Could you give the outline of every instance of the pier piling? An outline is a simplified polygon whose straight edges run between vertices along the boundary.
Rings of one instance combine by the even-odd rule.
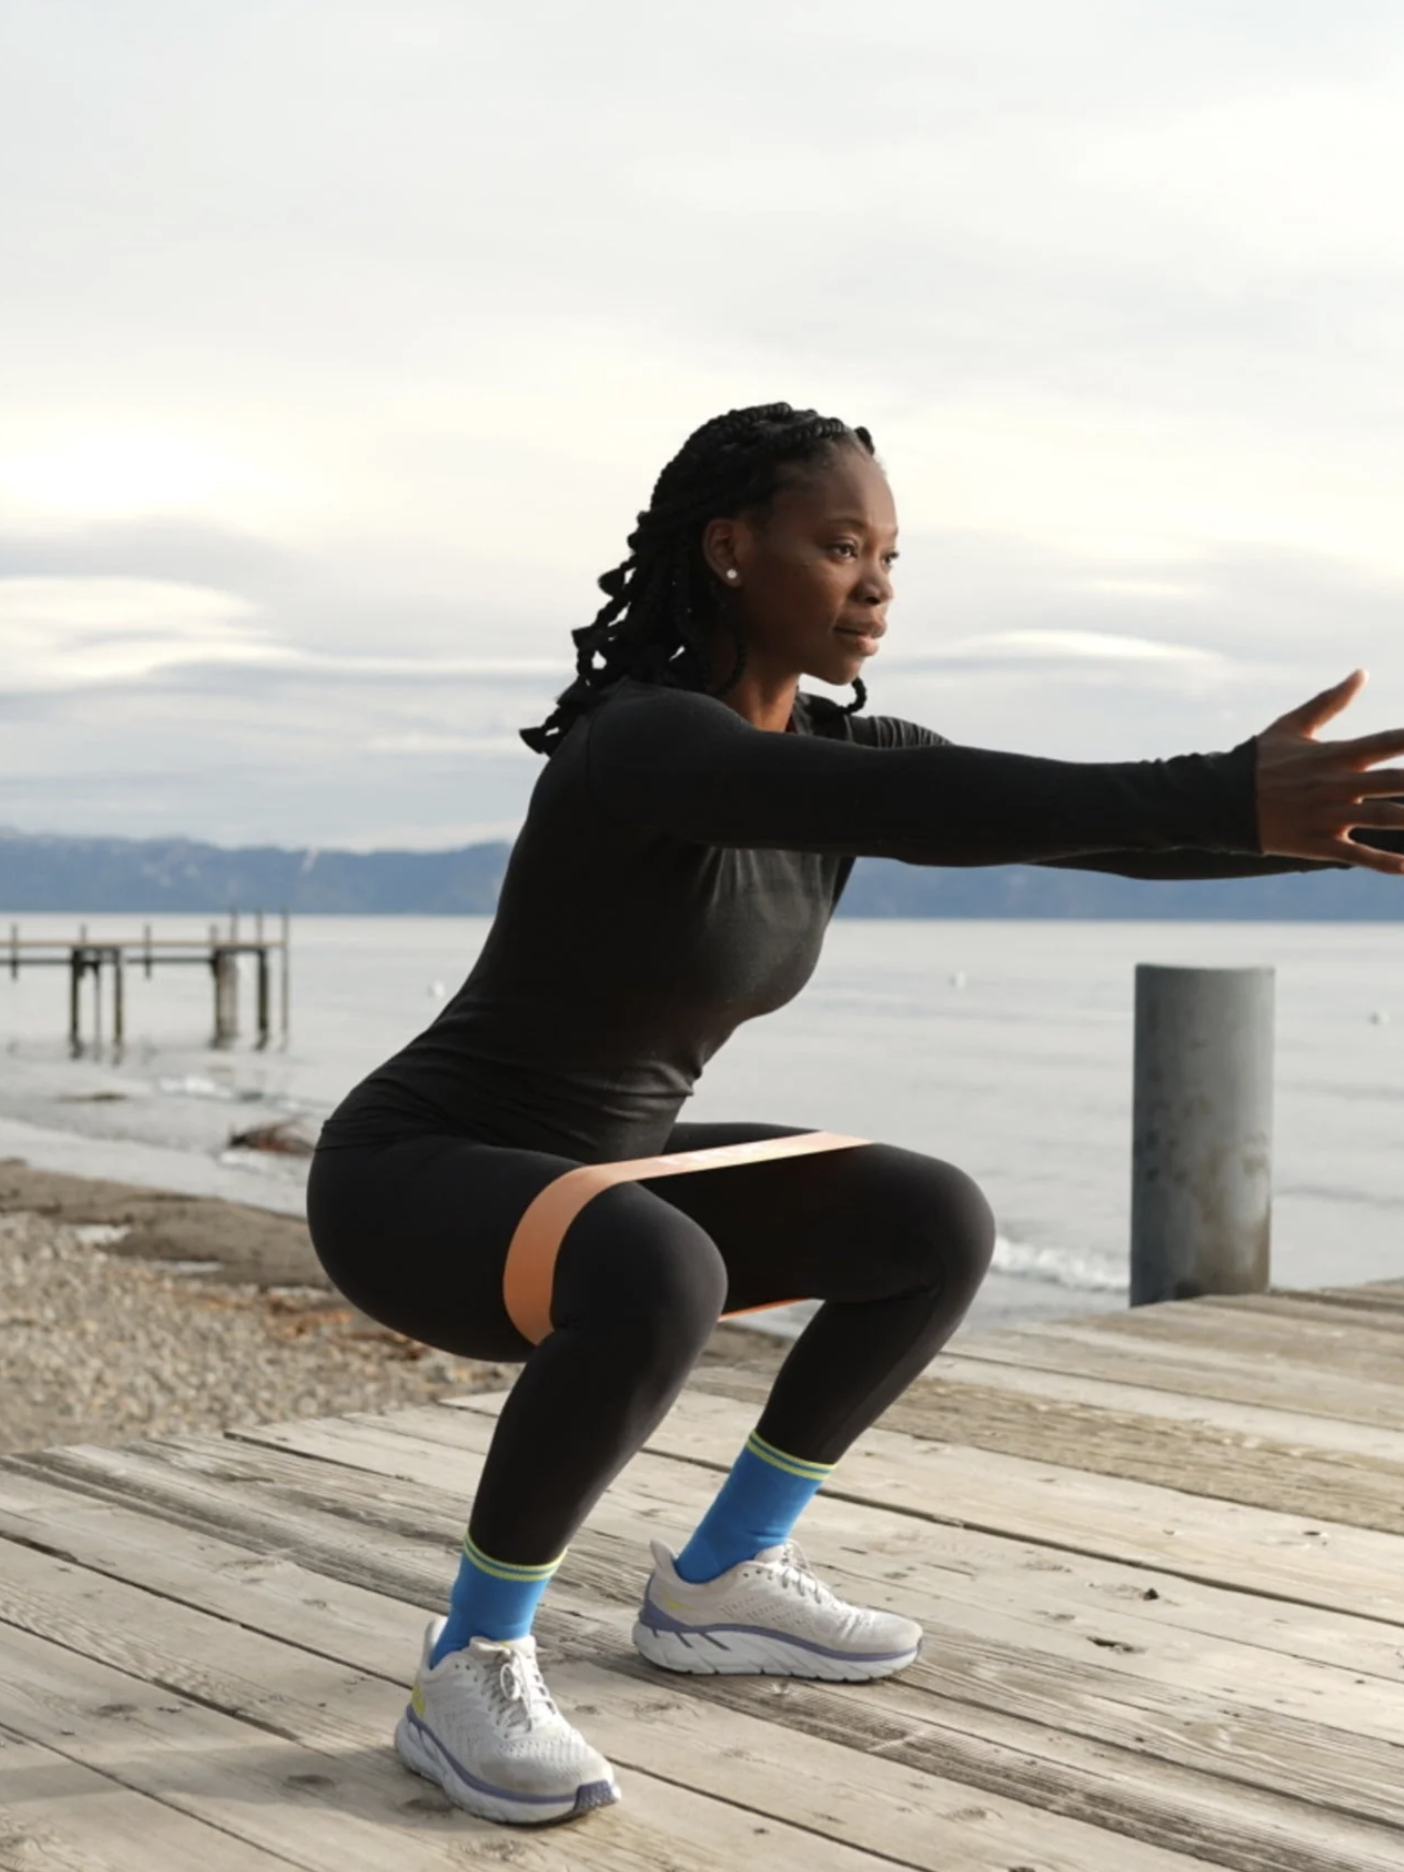
[[[232,945],[219,944],[214,947],[211,963],[214,977],[215,1017],[213,1044],[217,1047],[228,1047],[238,1038],[238,953]]]
[[[90,937],[87,923],[80,925],[76,939],[60,937],[24,938],[17,924],[10,925],[7,960],[12,980],[29,967],[58,967],[68,970],[68,1046],[74,1058],[101,1051],[105,972],[112,971],[112,1048],[119,1060],[128,1037],[128,980],[136,964],[148,980],[157,966],[194,965],[209,968],[214,990],[214,1047],[228,1047],[237,1040],[240,956],[253,954],[256,971],[256,1024],[258,1049],[265,1049],[272,1041],[272,964],[274,951],[281,952],[281,1042],[287,1044],[290,1024],[289,971],[290,915],[283,911],[281,938],[265,936],[263,911],[257,912],[253,939],[241,937],[238,910],[230,912],[228,935],[216,924],[209,924],[208,937],[155,938],[150,922],[143,925],[140,937]],[[84,1036],[83,982],[92,975],[92,1034]]]
[[[81,1024],[81,984],[83,969],[83,951],[77,945],[72,950],[69,962],[69,1041],[71,1054],[76,1057],[82,1054]]]

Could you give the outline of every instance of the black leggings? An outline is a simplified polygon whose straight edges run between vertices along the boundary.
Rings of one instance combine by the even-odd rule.
[[[330,1280],[355,1305],[392,1329],[459,1356],[526,1363],[500,1416],[472,1509],[471,1537],[485,1553],[509,1563],[541,1565],[560,1554],[595,1502],[668,1411],[721,1313],[805,1296],[826,1302],[792,1345],[757,1427],[771,1445],[812,1462],[832,1464],[906,1387],[957,1328],[987,1270],[994,1239],[994,1219],[981,1190],[965,1173],[944,1161],[881,1143],[616,1184],[594,1196],[571,1223],[561,1245],[552,1291],[553,1331],[535,1348],[516,1330],[503,1305],[501,1271],[521,1212],[546,1185],[576,1166],[570,1158],[426,1134],[378,1147],[329,1147],[312,1159],[307,1199],[311,1238]],[[671,1153],[800,1134],[793,1127],[681,1123],[663,1148]]]

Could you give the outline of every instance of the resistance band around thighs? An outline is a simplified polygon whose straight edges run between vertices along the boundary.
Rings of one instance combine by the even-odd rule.
[[[549,1183],[522,1214],[508,1249],[502,1278],[505,1309],[521,1336],[536,1345],[553,1330],[550,1311],[555,1265],[566,1229],[595,1195],[616,1184],[787,1158],[861,1146],[870,1140],[823,1131],[603,1164],[577,1166]],[[737,1312],[765,1310],[759,1307]]]

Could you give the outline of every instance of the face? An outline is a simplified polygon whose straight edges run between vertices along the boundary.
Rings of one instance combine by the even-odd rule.
[[[703,551],[709,565],[731,596],[747,647],[748,672],[779,682],[806,675],[836,686],[848,685],[876,652],[886,626],[897,535],[895,506],[887,479],[865,450],[850,446],[802,471],[799,479],[779,492],[763,518],[715,520],[704,530]],[[729,649],[725,641],[719,646],[722,670],[729,668]]]

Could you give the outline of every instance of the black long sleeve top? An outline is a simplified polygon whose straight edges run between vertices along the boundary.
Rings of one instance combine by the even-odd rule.
[[[832,913],[859,855],[943,866],[1036,862],[1166,878],[1243,876],[1322,867],[1261,854],[1256,815],[1256,744],[1251,738],[1230,751],[1124,763],[1076,763],[953,745],[931,729],[891,717],[848,716],[830,702],[800,693],[788,734],[757,730],[717,698],[625,678],[572,727],[539,778],[507,869],[494,922],[471,974],[429,1027],[353,1089],[322,1130],[321,1148],[435,1131],[596,1163],[657,1153],[707,1062],[742,1022],[784,1006],[812,975]]]

